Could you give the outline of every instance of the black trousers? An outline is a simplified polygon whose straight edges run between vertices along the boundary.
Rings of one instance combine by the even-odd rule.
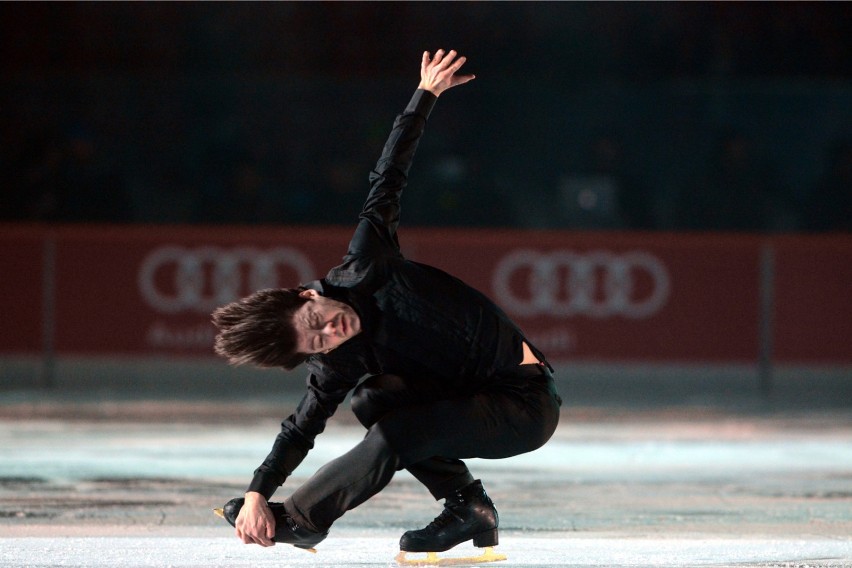
[[[405,468],[428,489],[436,499],[441,499],[475,480],[462,459],[477,457],[489,459],[505,458],[538,449],[551,437],[557,426],[561,402],[549,370],[539,365],[521,365],[499,374],[485,387],[473,393],[459,394],[436,382],[410,379],[394,375],[376,375],[365,380],[354,390],[351,402],[353,412],[368,431],[364,439],[348,452],[325,465],[283,502],[285,509],[300,524],[311,530],[327,531],[336,519],[373,496],[388,484],[396,471]]]

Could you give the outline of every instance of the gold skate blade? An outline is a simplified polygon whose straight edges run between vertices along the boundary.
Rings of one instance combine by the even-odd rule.
[[[456,557],[439,557],[437,552],[427,552],[425,558],[406,558],[407,552],[402,550],[395,558],[398,565],[403,566],[442,566],[464,564],[472,564],[499,561],[508,559],[505,555],[493,552],[493,547],[485,547],[480,555],[476,556]]]

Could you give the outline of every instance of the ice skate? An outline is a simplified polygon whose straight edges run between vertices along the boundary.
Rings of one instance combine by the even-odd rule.
[[[404,533],[400,541],[400,552],[395,559],[399,565],[420,566],[487,562],[505,560],[505,556],[494,552],[492,547],[498,545],[498,512],[478,480],[447,497],[441,514],[425,528]],[[473,545],[485,549],[480,555],[459,557],[446,556],[440,558],[437,553],[446,551],[467,540],[473,540]],[[409,558],[408,553],[426,553],[426,558]]]
[[[268,505],[275,519],[276,525],[276,532],[273,541],[277,543],[285,543],[310,552],[317,553],[314,547],[327,537],[328,533],[316,533],[299,526],[285,511],[282,503],[270,503]],[[235,498],[230,501],[221,509],[214,509],[214,513],[228,521],[234,527],[236,519],[244,503],[244,498]]]

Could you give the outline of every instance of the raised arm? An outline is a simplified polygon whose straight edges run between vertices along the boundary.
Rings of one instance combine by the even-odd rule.
[[[474,76],[457,74],[467,58],[457,56],[456,50],[438,50],[433,57],[428,51],[423,53],[420,72],[421,78],[417,90],[403,113],[397,116],[393,128],[375,168],[370,175],[371,189],[360,216],[360,221],[347,253],[350,258],[364,255],[397,254],[399,249],[396,233],[399,220],[400,202],[402,191],[407,184],[409,170],[426,122],[438,96],[448,89],[469,82]]]
[[[421,81],[418,88],[429,91],[437,97],[444,91],[450,88],[466,83],[475,78],[474,74],[462,75],[456,74],[466,61],[466,56],[457,57],[457,53],[454,49],[446,53],[439,48],[434,57],[427,51],[423,52],[421,64]]]

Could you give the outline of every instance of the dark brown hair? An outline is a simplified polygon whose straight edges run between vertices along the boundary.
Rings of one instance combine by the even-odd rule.
[[[297,338],[293,323],[294,312],[310,300],[298,295],[304,288],[289,289],[285,288],[260,290],[251,295],[216,309],[212,314],[212,320],[219,331],[215,339],[214,349],[217,354],[227,359],[231,365],[251,364],[260,367],[282,367],[289,370],[295,368],[307,358],[308,354],[297,352]]]

